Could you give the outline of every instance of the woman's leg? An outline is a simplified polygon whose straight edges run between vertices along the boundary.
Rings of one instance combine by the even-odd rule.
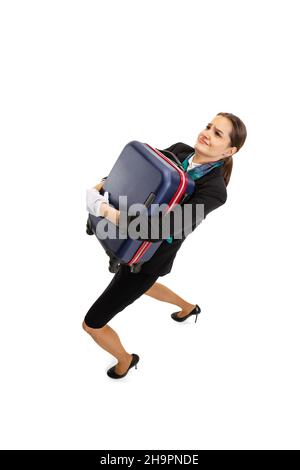
[[[115,371],[119,374],[123,374],[128,368],[130,364],[132,359],[132,355],[127,352],[124,348],[116,331],[112,329],[109,325],[106,325],[101,328],[91,328],[86,325],[85,321],[83,321],[83,328],[94,340],[97,344],[115,357],[119,361],[115,367]]]
[[[175,293],[173,291],[162,284],[157,282],[155,282],[151,288],[144,293],[158,300],[176,305],[182,309],[180,313],[177,314],[178,317],[183,317],[190,313],[197,305],[189,303]]]
[[[115,275],[108,286],[91,307],[87,313],[83,322],[83,329],[93,338],[96,343],[116,358],[118,362],[115,368],[116,373],[121,374],[125,372],[128,368],[132,359],[132,354],[129,354],[124,348],[117,333],[107,324],[115,315],[123,310],[141,296],[153,285],[159,276],[139,273],[131,273],[127,266],[123,265]]]

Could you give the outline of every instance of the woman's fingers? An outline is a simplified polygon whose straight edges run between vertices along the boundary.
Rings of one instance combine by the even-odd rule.
[[[100,191],[103,186],[104,182],[101,182],[94,187],[95,188],[99,191]]]

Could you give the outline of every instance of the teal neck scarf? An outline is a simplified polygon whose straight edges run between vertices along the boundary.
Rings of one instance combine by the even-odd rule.
[[[182,162],[182,166],[185,172],[186,172],[191,176],[193,180],[196,180],[200,178],[212,170],[212,169],[217,167],[223,165],[224,161],[220,160],[216,162],[210,163],[205,163],[200,165],[193,168],[187,172],[187,169],[189,165],[189,160],[195,152],[193,152]],[[173,240],[172,236],[168,238],[167,237],[166,241],[171,244]]]
[[[201,178],[203,176],[212,170],[212,169],[222,165],[224,163],[221,159],[219,161],[211,163],[205,163],[198,166],[188,171],[188,173],[192,178],[194,180]],[[186,172],[189,164],[189,160],[194,154],[194,152],[188,156],[183,162],[182,165],[184,169],[185,173]]]

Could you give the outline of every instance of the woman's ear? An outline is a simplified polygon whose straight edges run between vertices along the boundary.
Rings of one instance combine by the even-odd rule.
[[[236,154],[237,148],[235,147],[233,147],[232,152],[228,154],[227,153],[222,155],[225,157],[229,157],[233,155],[235,152]]]

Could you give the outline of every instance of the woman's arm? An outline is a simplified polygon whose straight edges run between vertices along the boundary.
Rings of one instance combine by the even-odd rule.
[[[119,221],[119,211],[112,206],[104,202],[103,202],[100,207],[99,216],[105,217],[106,218],[110,221],[116,225],[118,225]],[[93,188],[97,190],[101,195],[101,188],[102,190],[104,184],[107,177],[103,177],[100,183],[96,184]]]
[[[100,209],[100,216],[104,217],[116,225],[120,225],[119,224],[120,211],[113,207],[105,203],[102,203]]]
[[[178,211],[179,224],[176,224],[177,213],[172,210],[167,214],[159,214],[155,216],[150,216],[144,215],[142,225],[147,228],[145,236],[140,235],[136,240],[155,242],[166,239],[170,236],[174,237],[177,239],[183,239],[195,229],[209,213],[226,202],[226,197],[220,194],[214,186],[207,183],[207,185],[196,191],[186,202],[181,205],[182,209]],[[190,204],[190,217],[184,217],[184,213],[183,206],[188,205]],[[127,215],[128,225],[139,216],[133,215],[128,217]],[[140,231],[140,224],[138,224],[135,230]],[[151,238],[151,229],[153,234],[155,232],[155,237]],[[202,205],[197,209],[197,205]],[[129,236],[128,231],[126,236]]]

